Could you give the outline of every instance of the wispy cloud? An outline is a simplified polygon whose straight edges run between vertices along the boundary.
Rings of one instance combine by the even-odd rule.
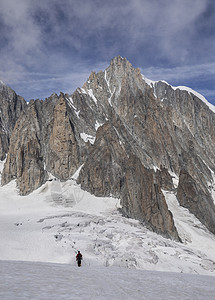
[[[17,1],[11,0],[1,0],[0,7],[0,13],[1,21],[4,25],[4,31],[0,32],[7,42],[1,48],[4,54],[14,55],[14,60],[18,63],[20,56],[22,59],[23,55],[28,60],[30,55],[31,55],[39,50],[41,45],[41,36],[40,27],[36,26],[33,19],[32,20],[30,1],[24,0]]]

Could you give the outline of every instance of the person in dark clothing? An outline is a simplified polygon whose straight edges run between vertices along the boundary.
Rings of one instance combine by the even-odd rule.
[[[79,250],[76,256],[76,260],[79,268],[81,266],[82,256],[82,254],[80,252]]]

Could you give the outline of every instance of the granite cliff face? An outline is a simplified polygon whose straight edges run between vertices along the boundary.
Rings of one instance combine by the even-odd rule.
[[[18,118],[23,111],[25,111],[27,105],[24,99],[16,94],[11,88],[7,87],[4,83],[0,81],[0,160],[4,160],[8,151],[10,142],[10,139],[13,129]]]
[[[40,186],[47,180],[50,173],[61,180],[68,180],[80,166],[82,166],[77,182],[86,190],[98,196],[115,196],[121,199],[122,211],[126,216],[138,219],[153,230],[168,237],[180,240],[171,213],[168,209],[162,190],[175,191],[180,204],[190,210],[211,232],[215,233],[215,212],[213,194],[214,187],[215,157],[214,151],[215,141],[215,113],[198,96],[195,92],[184,88],[174,88],[164,82],[153,82],[147,79],[124,58],[116,57],[111,61],[110,65],[104,72],[92,73],[82,88],[78,88],[72,95],[53,95],[44,101],[37,100],[30,102],[25,113],[20,116],[14,128],[11,138],[10,147],[2,176],[2,184],[6,184],[15,177],[22,195],[29,193]],[[173,184],[172,177],[179,178],[178,187]]]
[[[44,101],[30,101],[27,108],[26,113],[21,116],[17,121],[11,137],[11,141],[9,151],[2,175],[2,184],[7,184],[11,179],[16,178],[19,189],[21,194],[25,195],[40,187],[48,178],[49,172],[61,180],[67,180],[76,170],[79,167],[81,159],[78,143],[81,137],[76,137],[75,129],[69,114],[69,109],[65,96],[62,94],[58,96],[54,94]]]

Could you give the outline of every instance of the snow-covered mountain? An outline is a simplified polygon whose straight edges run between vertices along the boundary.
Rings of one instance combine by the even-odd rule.
[[[82,88],[78,88],[72,95],[54,94],[44,101],[32,100],[23,114],[18,119],[10,137],[10,146],[2,174],[2,185],[6,184],[15,178],[21,195],[26,195],[38,188],[48,180],[50,174],[62,181],[68,181],[81,166],[77,181],[83,189],[96,196],[120,198],[123,215],[139,220],[150,229],[165,236],[178,240],[182,240],[175,226],[174,217],[168,207],[163,190],[175,193],[178,201],[182,206],[189,209],[211,232],[215,234],[214,178],[215,166],[215,156],[214,152],[215,140],[215,114],[208,103],[191,90],[183,88],[175,88],[162,81],[152,82],[147,79],[124,58],[119,56],[113,59],[107,69],[96,74],[92,72],[89,78]],[[172,182],[179,178],[177,185]]]
[[[215,283],[214,186],[214,108],[203,98],[190,89],[182,87],[175,88],[162,81],[154,82],[147,79],[125,59],[117,56],[104,72],[92,73],[86,83],[72,95],[53,95],[44,101],[31,101],[29,106],[11,90],[0,82],[0,114],[0,148],[2,160],[7,153],[7,160],[0,161],[0,175],[3,184],[0,188],[0,273],[2,279],[0,283],[0,299],[6,300],[11,299],[131,299],[214,299]],[[76,266],[75,257],[80,249],[84,258],[81,269]],[[6,131],[9,147],[4,147]]]
[[[215,205],[215,184],[214,180],[215,164],[215,119],[214,108],[200,95],[188,88],[182,87],[175,88],[162,81],[154,82],[146,78],[125,59],[121,57],[115,57],[107,69],[96,74],[92,72],[86,83],[71,95],[54,94],[44,101],[32,100],[28,105],[10,89],[0,82],[0,147],[1,159],[7,158],[1,162],[0,213],[0,234],[2,242],[0,248],[0,260],[57,263],[69,264],[71,268],[75,268],[75,253],[79,250],[83,251],[85,268],[98,267],[98,273],[104,267],[121,268],[209,275],[215,275]],[[146,275],[136,272],[134,278]]]

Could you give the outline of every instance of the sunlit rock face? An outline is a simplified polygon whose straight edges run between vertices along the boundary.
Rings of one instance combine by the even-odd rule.
[[[17,178],[17,184],[21,194],[25,195],[31,192],[43,184],[48,178],[49,172],[61,180],[69,179],[80,165],[79,152],[79,147],[75,136],[74,127],[67,111],[67,101],[63,95],[58,96],[54,94],[45,101],[31,101],[28,106],[26,113],[21,116],[16,123],[11,139],[10,148],[4,168],[2,176],[2,184],[6,184],[13,178]]]
[[[154,82],[147,79],[124,58],[118,56],[113,59],[107,69],[98,73],[92,72],[85,84],[71,95],[65,94],[53,95],[44,101],[32,101],[28,106],[24,114],[20,116],[12,132],[9,151],[2,176],[2,185],[7,183],[16,177],[21,194],[27,194],[40,186],[48,179],[49,173],[63,181],[70,178],[82,166],[77,182],[87,191],[98,196],[113,196],[121,199],[122,211],[126,216],[138,219],[153,230],[165,236],[179,240],[172,215],[167,206],[162,190],[167,190],[176,193],[180,204],[189,209],[210,230],[214,232],[215,211],[212,196],[214,187],[215,157],[214,151],[215,143],[215,114],[194,92],[185,88],[174,88],[162,81]],[[172,177],[179,178],[179,185],[173,184]]]

